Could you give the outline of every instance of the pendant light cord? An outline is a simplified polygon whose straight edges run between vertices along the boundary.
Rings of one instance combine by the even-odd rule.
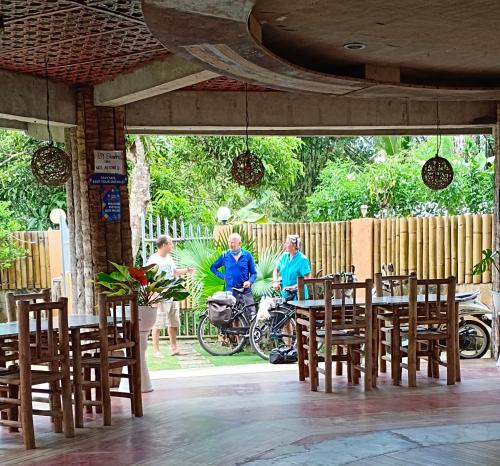
[[[50,118],[49,114],[50,110],[50,98],[49,87],[48,66],[48,56],[46,56],[45,59],[45,69],[46,91],[46,106],[47,124],[47,128],[49,141],[49,145],[53,146],[52,133],[51,135],[50,124]]]
[[[436,156],[439,156],[439,154],[441,143],[440,123],[439,110],[439,102],[440,101],[436,100],[436,126],[437,134],[436,136],[437,140],[436,144],[437,148],[436,152]]]
[[[245,134],[246,150],[249,154],[249,136],[248,132],[249,128],[249,123],[248,102],[248,85],[249,84],[245,83],[245,111],[246,119]]]

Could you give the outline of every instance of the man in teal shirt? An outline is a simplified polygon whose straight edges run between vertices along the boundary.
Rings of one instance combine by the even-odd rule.
[[[300,251],[301,247],[301,238],[297,235],[288,235],[284,247],[285,251],[280,258],[276,267],[273,273],[273,285],[276,290],[280,290],[279,275],[282,280],[281,289],[281,293],[284,298],[296,293],[297,287],[298,277],[309,278],[311,271],[310,263],[306,256]],[[308,297],[308,291],[306,286],[304,290],[304,295],[307,300]]]

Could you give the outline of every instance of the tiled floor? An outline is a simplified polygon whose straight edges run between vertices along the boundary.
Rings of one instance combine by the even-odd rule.
[[[145,415],[142,419],[131,419],[126,400],[115,399],[113,428],[100,427],[100,419],[88,420],[84,429],[78,429],[76,439],[67,439],[51,432],[48,420],[43,417],[37,421],[36,431],[39,449],[25,453],[19,434],[9,434],[6,429],[0,429],[0,464],[5,465],[171,465],[371,465],[500,465],[500,371],[491,360],[463,362],[463,383],[448,388],[444,381],[429,383],[426,378],[419,379],[419,388],[393,387],[387,379],[382,378],[378,389],[366,395],[359,387],[347,387],[342,377],[334,380],[334,394],[310,393],[306,383],[299,383],[294,369],[252,373],[208,375],[154,380],[155,392],[144,395]]]

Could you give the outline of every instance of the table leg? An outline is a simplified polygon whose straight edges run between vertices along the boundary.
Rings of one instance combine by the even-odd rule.
[[[316,313],[314,309],[311,309],[309,313],[309,318],[310,328],[309,326],[310,333],[308,345],[309,346],[308,355],[308,362],[310,383],[310,387],[311,391],[317,391],[318,385],[318,377],[317,356],[316,347],[317,349],[316,328]]]
[[[401,353],[400,348],[401,344],[400,333],[400,329],[399,310],[395,309],[394,313],[393,324],[393,328],[391,334],[391,370],[392,374],[393,385],[400,385],[401,377]]]
[[[455,370],[456,382],[461,382],[460,358],[460,354],[459,331],[459,304],[457,301],[455,304],[455,319],[456,325],[455,334],[456,340],[455,345],[456,351],[455,349],[456,365]]]
[[[295,315],[296,323],[296,340],[298,363],[299,377],[299,381],[305,381],[306,375],[305,377],[304,348],[304,338],[302,332],[304,327],[297,321],[301,316],[297,311]]]
[[[75,426],[78,428],[84,428],[83,419],[82,373],[81,360],[81,334],[80,329],[71,329],[72,353],[73,384],[74,398],[74,412]]]

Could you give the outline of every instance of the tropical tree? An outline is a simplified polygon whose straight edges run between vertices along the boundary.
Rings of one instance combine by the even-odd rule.
[[[31,157],[34,151],[40,146],[40,142],[26,136],[23,132],[15,131],[0,130],[0,201],[10,202],[13,218],[19,222],[19,228],[25,230],[47,230],[51,225],[49,218],[50,211],[54,208],[61,208],[65,209],[66,205],[65,187],[49,187],[38,184],[33,177],[31,170]]]
[[[313,221],[336,220],[346,220],[360,216],[359,205],[366,204],[369,208],[369,216],[417,216],[491,212],[493,203],[493,167],[489,165],[484,151],[477,142],[470,138],[466,138],[467,157],[455,151],[452,137],[443,137],[440,146],[440,155],[449,159],[454,169],[454,179],[450,186],[440,191],[432,191],[424,185],[421,179],[421,170],[424,162],[436,154],[436,137],[411,140],[408,149],[400,150],[391,155],[386,152],[376,157],[374,161],[361,166],[349,160],[329,161],[320,175],[318,187],[308,199],[308,218]]]

